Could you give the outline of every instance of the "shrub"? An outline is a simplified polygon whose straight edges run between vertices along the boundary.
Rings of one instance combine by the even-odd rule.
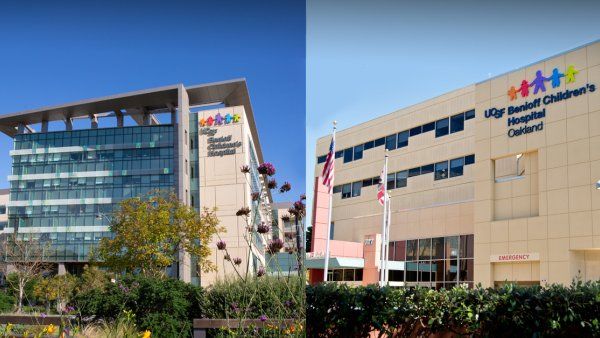
[[[208,288],[206,293],[207,303],[206,313],[209,318],[235,318],[244,319],[265,316],[272,319],[301,319],[305,302],[303,282],[298,276],[283,277],[264,276],[252,278],[246,281],[234,279],[218,282]]]
[[[0,313],[8,312],[12,310],[13,310],[15,302],[15,298],[5,292],[0,290]]]
[[[569,286],[553,285],[546,287],[520,287],[510,284],[498,289],[477,287],[473,289],[458,287],[448,290],[437,291],[423,288],[405,289],[380,288],[376,286],[354,287],[331,283],[307,287],[307,335],[313,337],[346,336],[367,336],[371,330],[383,331],[391,336],[426,336],[432,333],[451,332],[456,334],[492,337],[519,336],[600,336],[600,281],[583,283],[578,281]]]
[[[156,335],[162,337],[183,337],[191,335],[191,324],[193,318],[201,318],[204,312],[204,294],[201,288],[193,286],[178,280],[166,278],[166,279],[137,276],[129,276],[114,283],[108,282],[103,291],[98,289],[82,292],[75,297],[73,303],[84,318],[91,317],[95,321],[116,321],[124,310],[129,310],[134,314],[137,327],[141,330],[148,330],[161,333]]]

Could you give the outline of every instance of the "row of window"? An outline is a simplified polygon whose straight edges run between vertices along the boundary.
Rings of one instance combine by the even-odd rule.
[[[475,154],[467,156],[417,167],[393,173],[388,174],[386,183],[388,190],[405,187],[407,186],[407,178],[432,173],[434,173],[434,180],[438,180],[445,179],[449,177],[453,177],[462,176],[464,172],[464,166],[473,164],[475,160]],[[372,177],[360,181],[334,186],[333,193],[341,193],[341,198],[343,199],[360,196],[362,187],[379,184],[380,177]]]
[[[170,125],[157,125],[155,126],[139,126],[115,128],[90,129],[70,131],[62,131],[43,133],[19,134],[14,137],[16,150],[25,149],[56,147],[79,146],[95,147],[96,145],[113,144],[123,144],[147,142],[173,142],[173,127]]]
[[[118,209],[118,204],[77,204],[75,205],[54,205],[32,206],[20,206],[16,207],[14,206],[9,208],[11,216],[15,215],[18,216],[30,216],[32,215],[51,216],[55,217],[60,216],[83,215],[97,216],[98,215],[111,215],[113,211]]]
[[[328,276],[327,281],[363,281],[363,269],[329,269],[328,272]]]
[[[80,163],[49,164],[29,165],[13,165],[12,171],[13,175],[39,174],[60,173],[88,172],[91,171],[111,171],[134,170],[147,170],[160,168],[166,173],[170,173],[173,165],[173,158],[166,158],[162,159],[127,160],[120,160],[100,162]]]
[[[105,185],[145,185],[149,184],[156,185],[165,185],[173,183],[173,174],[141,175],[119,176],[84,177],[74,178],[66,178],[11,181],[11,192],[18,192],[21,190],[26,190],[30,191],[37,190],[50,190],[71,189],[79,187],[97,187]]]
[[[335,152],[335,158],[344,158],[344,163],[362,159],[364,151],[384,145],[386,149],[391,150],[402,148],[408,146],[409,138],[431,131],[435,131],[435,138],[464,130],[464,121],[475,117],[475,110],[469,110],[469,111],[448,117],[403,131],[399,133],[390,135],[339,151]],[[326,159],[327,155],[322,155],[317,158],[317,163],[324,163]]]
[[[67,162],[86,163],[92,161],[112,161],[116,159],[145,159],[149,157],[160,158],[158,157],[172,158],[174,151],[172,146],[166,147],[137,148],[127,149],[118,149],[91,151],[52,153],[21,155],[13,155],[13,163],[17,164],[22,163],[36,164],[40,163],[44,164],[60,162]]]
[[[51,233],[19,234],[20,239],[26,241],[30,240],[49,241],[50,245],[48,248],[44,248],[42,252],[42,258],[46,261],[88,261],[91,250],[96,247],[98,242],[103,238],[112,238],[113,234],[109,232],[90,232],[80,233],[64,232],[62,233]],[[0,256],[0,259],[5,258]]]
[[[149,185],[133,184],[129,186],[108,186],[96,188],[73,188],[57,190],[45,190],[27,191],[11,192],[11,201],[45,200],[66,199],[95,198],[105,198],[122,199],[146,195],[147,194],[152,191],[159,188],[171,188],[173,184],[164,186],[148,184]]]
[[[474,258],[474,235],[467,235],[440,237],[398,241],[390,242],[389,246],[388,259],[395,261],[417,261],[426,260],[449,259],[453,259]]]

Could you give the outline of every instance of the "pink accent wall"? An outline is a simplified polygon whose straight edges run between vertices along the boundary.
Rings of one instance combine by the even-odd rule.
[[[312,249],[311,247],[312,252],[321,253],[325,253],[326,245],[329,207],[329,195],[326,186],[323,185],[320,176],[315,179],[314,199],[313,204],[313,216]],[[363,243],[332,240],[330,242],[330,257],[346,257],[363,258]]]

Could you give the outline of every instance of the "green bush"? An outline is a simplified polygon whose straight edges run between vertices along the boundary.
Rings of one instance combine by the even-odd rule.
[[[0,313],[10,312],[14,307],[15,302],[15,298],[5,292],[0,290]]]
[[[73,304],[83,317],[91,317],[95,320],[113,321],[117,319],[124,310],[131,310],[135,316],[136,324],[140,330],[151,330],[158,337],[183,337],[191,335],[192,318],[202,318],[204,311],[204,295],[202,289],[175,279],[164,279],[136,276],[129,276],[115,283],[108,282],[103,291],[99,290],[83,291],[74,298]]]
[[[302,280],[297,277],[272,277],[264,276],[250,279],[245,282],[240,279],[235,279],[219,282],[209,287],[206,292],[206,315],[210,318],[233,318],[254,319],[264,316],[273,319],[303,319],[305,305],[304,286]]]
[[[405,289],[380,288],[376,286],[354,287],[331,283],[307,287],[307,334],[311,337],[343,336],[347,337],[366,336],[372,330],[384,331],[389,335],[408,337],[443,332],[452,332],[456,334],[493,337],[520,336],[524,337],[547,336],[600,336],[600,281],[594,282],[575,282],[570,286],[553,285],[546,287],[520,287],[510,284],[498,289],[476,287],[472,289],[457,287],[450,290],[432,290],[423,288]]]

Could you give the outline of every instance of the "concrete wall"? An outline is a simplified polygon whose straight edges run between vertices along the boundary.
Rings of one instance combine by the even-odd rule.
[[[506,280],[510,281],[552,283],[570,283],[572,279],[595,280],[600,278],[600,193],[594,183],[600,179],[600,69],[600,43],[595,43],[489,80],[476,85],[475,174],[475,280],[487,285]],[[569,99],[544,105],[511,116],[519,117],[546,108],[545,117],[527,123],[531,127],[543,121],[543,129],[526,134],[509,137],[508,116],[485,118],[485,111],[491,108],[503,108],[520,105],[548,95],[584,87],[588,84],[596,86],[594,93],[587,86],[586,93]],[[539,69],[548,78],[555,67],[563,74],[571,64],[579,73],[575,75],[575,82],[567,83],[563,76],[558,87],[554,89],[550,82],[545,82],[546,92],[533,93],[534,87],[530,88],[529,96],[511,100],[507,92],[511,86],[519,87],[522,80],[532,81]],[[497,161],[523,154],[519,170],[523,174],[512,181],[497,182],[497,177],[502,176]],[[539,254],[539,260],[518,262],[490,263],[492,256],[516,253]]]
[[[225,232],[221,234],[221,238],[227,243],[227,247],[232,259],[237,257],[242,258],[243,263],[237,268],[245,274],[248,258],[248,246],[243,237],[246,232],[246,224],[242,218],[235,215],[237,210],[244,206],[250,206],[251,196],[251,189],[246,178],[239,168],[250,163],[248,148],[249,144],[250,130],[245,118],[243,106],[238,106],[202,111],[198,112],[198,120],[220,113],[223,117],[227,114],[239,114],[241,117],[239,122],[210,127],[218,132],[213,137],[232,136],[231,142],[242,142],[241,147],[235,149],[236,153],[231,155],[217,156],[208,156],[208,135],[201,135],[201,127],[199,126],[199,138],[198,142],[199,154],[199,174],[200,208],[217,208],[217,215],[220,221],[220,225],[225,228]],[[211,260],[218,266],[218,272],[202,273],[201,282],[203,286],[209,285],[220,279],[235,275],[235,271],[229,262],[224,261],[224,251],[217,251],[216,244],[219,239],[215,237],[211,246],[212,252]]]

